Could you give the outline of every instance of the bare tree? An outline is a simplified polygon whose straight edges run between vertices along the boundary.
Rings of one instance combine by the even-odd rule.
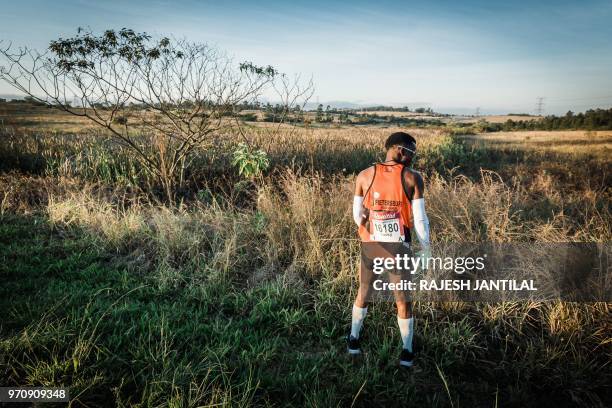
[[[268,89],[280,89],[286,92],[282,103],[296,104],[299,99],[308,96],[312,81],[304,87],[289,82],[287,77],[270,66],[258,66],[248,62],[237,64],[224,53],[208,45],[166,38],[154,38],[145,33],[137,33],[130,29],[108,30],[101,35],[95,35],[90,31],[79,29],[75,37],[52,41],[47,51],[42,53],[26,48],[15,48],[10,44],[0,47],[0,54],[7,64],[0,67],[0,78],[19,90],[35,99],[75,115],[85,117],[107,130],[111,136],[134,152],[137,159],[160,183],[169,201],[173,202],[176,187],[183,187],[185,171],[189,159],[196,149],[205,149],[212,146],[216,139],[240,123],[236,118],[236,107],[240,104],[255,102]],[[240,128],[239,133],[245,138],[244,132]]]

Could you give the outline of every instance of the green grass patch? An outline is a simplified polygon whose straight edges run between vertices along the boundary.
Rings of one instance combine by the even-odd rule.
[[[576,352],[535,327],[522,329],[520,336],[508,326],[507,313],[485,324],[479,304],[455,309],[420,304],[416,337],[419,371],[403,371],[397,365],[401,345],[392,304],[377,304],[370,307],[363,338],[364,355],[356,361],[347,356],[343,339],[349,325],[351,300],[346,285],[330,285],[324,278],[307,285],[293,285],[281,275],[250,288],[235,279],[243,275],[214,274],[209,280],[193,279],[180,286],[158,285],[156,275],[138,274],[114,261],[115,255],[78,228],[55,230],[43,216],[5,215],[0,222],[0,308],[3,312],[0,330],[0,370],[4,385],[67,386],[76,405],[159,406],[237,405],[320,406],[400,406],[411,405],[440,406],[505,405],[524,406],[604,403],[610,375],[601,371],[608,364],[599,356]],[[508,314],[524,312],[519,305]]]

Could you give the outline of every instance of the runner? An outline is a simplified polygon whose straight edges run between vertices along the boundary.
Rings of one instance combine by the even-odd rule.
[[[414,158],[416,151],[416,140],[410,135],[403,132],[397,132],[390,135],[385,143],[386,153],[385,162],[376,164],[364,170],[357,176],[353,207],[353,218],[358,226],[362,247],[368,242],[403,242],[406,248],[410,248],[411,230],[414,230],[423,251],[429,251],[429,222],[425,210],[424,195],[424,184],[421,175],[408,167]],[[347,338],[349,354],[361,354],[359,335],[368,309],[367,304],[371,289],[371,280],[366,277],[362,251],[362,261],[360,269],[360,284],[358,293],[353,305],[351,331]],[[412,343],[414,328],[414,318],[412,314],[412,303],[401,296],[396,295],[397,319],[403,345],[400,357],[400,366],[412,367],[414,358]]]

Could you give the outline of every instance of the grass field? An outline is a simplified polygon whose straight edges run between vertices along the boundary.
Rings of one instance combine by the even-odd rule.
[[[537,119],[537,116],[521,115],[494,115],[464,116],[446,118],[425,113],[406,112],[396,111],[359,111],[358,114],[364,114],[380,116],[390,116],[406,118],[423,119],[437,119],[447,123],[451,121],[465,123],[475,123],[481,120],[485,120],[490,123],[503,123],[510,119],[514,121],[520,121],[522,120],[527,121]]]
[[[508,120],[517,121],[525,121],[534,120],[539,118],[539,116],[519,115],[482,115],[460,120],[460,122],[474,123],[480,120],[485,120],[490,123],[503,123]]]
[[[59,130],[63,132],[80,131],[85,128],[94,129],[96,125],[92,124],[88,119],[67,114],[39,106],[32,107],[26,104],[0,104],[0,125],[5,125],[22,128],[55,130]],[[423,113],[392,111],[355,111],[359,115],[369,115],[385,117],[394,117],[411,119],[438,120],[448,124],[457,123],[475,123],[481,120],[485,120],[490,123],[503,123],[510,119],[514,121],[528,121],[538,119],[538,116],[515,115],[452,116],[448,117]],[[259,110],[245,110],[240,113],[247,115],[255,115],[258,121],[263,121],[264,113]],[[303,113],[311,123],[315,123],[316,113],[311,111]],[[270,126],[270,123],[262,122],[257,126]]]
[[[485,147],[509,151],[513,150],[527,152],[550,152],[564,154],[596,157],[608,162],[612,147],[612,131],[557,131],[553,132],[541,131],[521,131],[519,132],[499,132],[488,134],[483,134],[470,138],[473,141],[482,143]]]
[[[272,168],[243,189],[223,150],[204,152],[194,160],[189,188],[177,206],[163,205],[147,187],[147,179],[128,154],[89,129],[39,114],[25,126],[3,127],[0,151],[0,299],[0,370],[4,385],[69,386],[73,406],[435,406],[610,406],[612,323],[610,304],[550,302],[462,303],[420,303],[415,305],[418,370],[402,371],[396,365],[401,346],[393,304],[374,304],[368,313],[363,336],[364,357],[358,361],[347,358],[343,338],[349,329],[351,304],[356,291],[359,247],[350,211],[355,173],[381,157],[382,143],[393,128],[283,128],[272,136],[266,128],[248,127],[250,138],[268,152]],[[414,167],[424,174],[433,241],[472,241],[609,242],[612,236],[609,145],[610,132],[537,132],[454,137],[435,129],[414,129],[420,150]],[[219,145],[223,148],[233,145],[230,137]]]

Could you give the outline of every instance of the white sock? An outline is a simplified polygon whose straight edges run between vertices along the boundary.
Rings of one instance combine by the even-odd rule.
[[[397,319],[403,344],[403,348],[408,350],[408,351],[412,352],[412,342],[414,330],[414,318],[403,319],[399,317]]]
[[[367,307],[363,308],[358,307],[353,304],[352,314],[351,335],[358,340],[360,331],[367,313]]]

